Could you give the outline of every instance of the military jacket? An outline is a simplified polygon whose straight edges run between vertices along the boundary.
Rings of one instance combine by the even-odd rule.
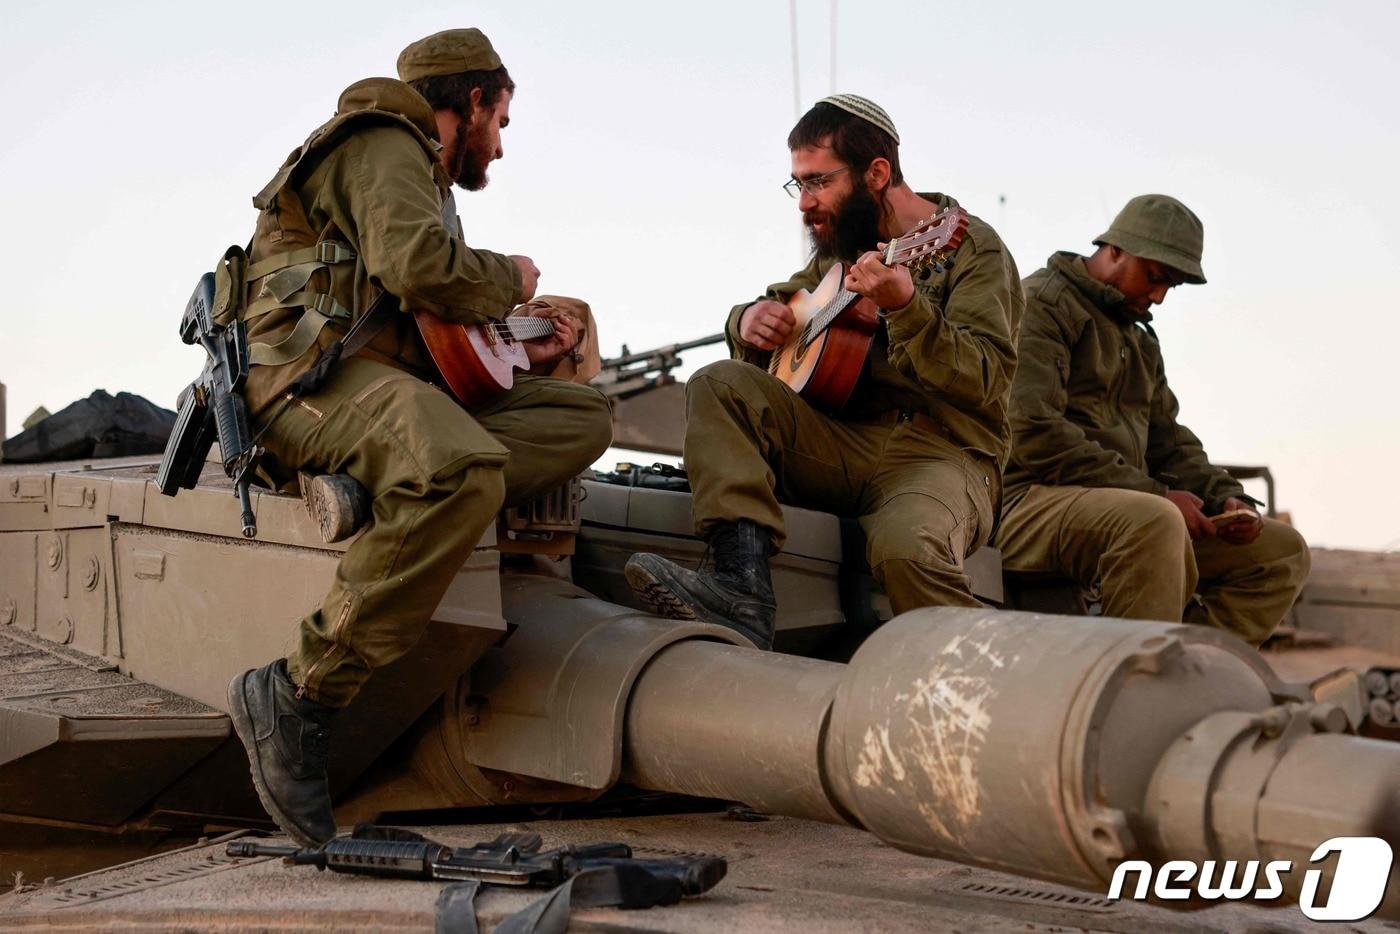
[[[915,296],[906,307],[885,312],[854,394],[839,417],[853,421],[870,420],[895,408],[926,413],[937,421],[954,444],[1005,463],[1010,441],[1007,402],[1016,361],[1017,335],[1024,306],[1023,292],[1015,262],[991,226],[972,216],[965,239],[954,255],[954,264],[938,273],[926,268],[914,274]],[[799,290],[816,288],[835,260],[815,258],[785,282],[772,284],[761,298],[786,301]],[[739,319],[752,301],[733,308],[727,321],[726,336],[733,357],[766,367],[770,355],[739,337]],[[941,193],[919,194],[944,209],[958,205],[955,200]]]
[[[1210,464],[1198,438],[1177,420],[1178,402],[1167,383],[1160,346],[1145,317],[1136,317],[1125,308],[1123,294],[1089,275],[1082,256],[1062,251],[1051,256],[1047,266],[1025,279],[1027,306],[1010,406],[1013,441],[1011,464],[1005,475],[1005,501],[1012,504],[1030,484],[1122,488],[1163,495],[1170,489],[1188,490],[1204,499],[1207,513],[1218,512],[1225,498],[1244,495],[1241,485],[1222,469]]]
[[[439,162],[436,122],[429,103],[401,81],[375,77],[352,85],[340,97],[335,115],[289,156],[281,170],[254,200],[260,212],[249,255],[246,319],[255,357],[246,392],[250,407],[257,412],[314,363],[319,351],[344,334],[354,320],[365,313],[382,288],[397,298],[403,313],[360,353],[431,379],[436,373],[409,311],[426,311],[450,321],[471,324],[505,316],[522,295],[520,271],[507,256],[466,246],[450,203],[450,181]]]

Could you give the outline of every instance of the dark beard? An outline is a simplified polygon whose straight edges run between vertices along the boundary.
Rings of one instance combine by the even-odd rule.
[[[487,170],[490,160],[489,154],[481,154],[479,144],[474,145],[475,142],[468,130],[469,120],[462,120],[458,125],[454,141],[455,153],[454,163],[451,168],[455,183],[466,191],[478,191],[484,188],[488,181]]]
[[[874,249],[882,238],[880,227],[882,205],[864,184],[857,184],[837,207],[825,232],[819,236],[813,231],[807,218],[809,236],[817,256],[822,259],[835,259],[844,263],[853,263],[863,254]]]

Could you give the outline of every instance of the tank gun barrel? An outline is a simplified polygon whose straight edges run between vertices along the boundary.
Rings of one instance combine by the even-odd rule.
[[[874,632],[847,665],[752,650],[720,627],[658,619],[592,597],[566,583],[534,580],[503,592],[506,618],[520,627],[508,642],[484,656],[413,752],[421,787],[456,788],[457,803],[586,800],[623,779],[643,789],[739,801],[771,813],[861,826],[897,849],[1104,891],[1125,860],[1291,860],[1284,887],[1295,900],[1315,847],[1334,836],[1393,836],[1386,818],[1400,800],[1400,745],[1351,736],[1344,711],[1278,682],[1257,651],[1206,626],[941,607],[903,614]],[[1393,893],[1381,913],[1395,914]]]
[[[1386,814],[1400,802],[1400,746],[1346,734],[1342,709],[1288,691],[1244,644],[1201,627],[942,607],[905,614],[881,628],[845,666],[700,642],[676,644],[651,661],[633,691],[625,727],[625,777],[639,787],[743,801],[768,812],[861,825],[895,848],[1105,891],[1122,860],[1290,860],[1296,869],[1283,882],[1295,900],[1314,848],[1334,836],[1386,836]]]

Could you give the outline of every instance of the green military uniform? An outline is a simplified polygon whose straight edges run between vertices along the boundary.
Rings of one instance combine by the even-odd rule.
[[[254,363],[246,394],[277,476],[301,469],[354,476],[373,496],[373,522],[347,550],[323,604],[302,621],[298,645],[287,660],[288,673],[315,701],[334,706],[347,705],[373,669],[393,661],[415,643],[448,585],[504,503],[520,502],[561,484],[598,458],[611,440],[607,401],[592,388],[556,379],[519,377],[514,388],[469,414],[435,384],[436,373],[409,312],[426,311],[453,322],[476,323],[504,317],[521,298],[520,272],[509,257],[465,245],[452,212],[449,179],[439,163],[436,121],[428,103],[407,85],[390,79],[368,79],[346,89],[331,120],[312,135],[254,201],[261,210],[249,257],[246,319]],[[356,318],[365,313],[381,287],[398,298],[403,311],[357,355],[338,364],[323,389],[289,403],[279,397]]]
[[[867,534],[869,562],[897,612],[925,605],[978,605],[962,567],[965,555],[988,540],[1000,491],[1000,470],[1009,446],[1006,405],[1016,358],[1015,343],[1024,301],[1014,261],[992,228],[974,217],[950,268],[937,273],[927,269],[914,275],[915,295],[907,307],[886,313],[851,403],[835,418],[816,410],[766,370],[768,354],[741,339],[737,322],[748,304],[734,307],[725,330],[734,359],[703,367],[688,382],[685,463],[691,479],[697,530],[703,535],[717,523],[752,520],[772,532],[775,548],[785,539],[779,501],[859,518]],[[784,301],[800,290],[815,288],[832,263],[815,259],[787,281],[770,286],[764,297]],[[923,194],[944,209],[957,204],[951,197]]]
[[[1101,582],[1105,616],[1177,621],[1198,587],[1203,601],[1186,618],[1232,631],[1257,644],[1265,638],[1287,611],[1305,579],[1309,563],[1306,544],[1290,526],[1265,518],[1262,534],[1250,545],[1234,545],[1213,537],[1192,544],[1181,512],[1164,496],[1169,489],[1189,491],[1202,498],[1207,515],[1218,513],[1229,497],[1244,497],[1242,486],[1224,470],[1209,463],[1198,437],[1177,421],[1178,403],[1167,383],[1160,348],[1148,320],[1126,310],[1123,293],[1091,276],[1081,255],[1061,251],[1025,281],[1027,306],[1009,412],[1014,439],[998,542],[1007,570],[1062,572],[1087,585]],[[1203,281],[1197,260],[1154,251],[1151,242],[1128,239],[1122,248],[1186,272],[1187,281]],[[1112,230],[1095,242],[1119,244]],[[1193,248],[1199,258],[1199,230]]]

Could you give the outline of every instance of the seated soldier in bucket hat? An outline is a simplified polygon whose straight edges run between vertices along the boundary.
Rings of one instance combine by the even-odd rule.
[[[1306,579],[1310,561],[1306,542],[1287,524],[1260,517],[1238,481],[1209,461],[1197,436],[1177,421],[1178,403],[1166,381],[1160,346],[1150,326],[1151,310],[1177,284],[1206,282],[1201,266],[1203,227],[1197,216],[1180,202],[1163,194],[1133,197],[1095,243],[1098,248],[1090,257],[1060,251],[1025,281],[1027,303],[1010,403],[1013,444],[998,540],[1007,571],[1058,571],[1088,586],[1100,582],[1106,616],[1204,623],[1232,632],[1257,645],[1265,639],[1288,611]]]
[[[414,647],[450,584],[503,505],[525,502],[561,485],[599,457],[612,440],[608,401],[596,389],[549,376],[575,347],[587,305],[540,297],[525,312],[560,311],[553,335],[525,344],[532,370],[509,389],[467,409],[446,393],[415,323],[414,311],[464,326],[497,321],[534,297],[539,270],[529,258],[472,248],[463,241],[451,189],[478,190],[486,184],[488,164],[504,155],[501,142],[515,85],[489,40],[477,29],[453,29],[414,42],[398,57],[399,80],[370,77],[343,92],[334,117],[311,134],[254,202],[260,212],[249,255],[248,286],[253,299],[243,313],[253,351],[245,396],[275,474],[346,475],[369,492],[373,521],[342,555],[333,584],[320,605],[300,621],[290,654],[234,678],[228,689],[229,712],[249,759],[255,789],[278,826],[301,845],[324,844],[336,831],[326,774],[332,722],[373,674]],[[335,363],[323,385],[303,396],[284,395],[290,382],[316,365],[320,350],[369,314],[380,288],[396,299],[399,310],[361,351]],[[301,290],[287,297],[267,283],[290,276]]]

